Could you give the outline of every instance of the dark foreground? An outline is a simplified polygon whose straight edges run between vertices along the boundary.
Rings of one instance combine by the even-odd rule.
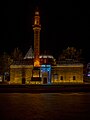
[[[84,84],[86,83],[82,84],[67,84],[53,85],[2,85],[1,83],[0,88],[0,93],[52,93],[67,92],[90,92],[90,84]]]
[[[69,93],[71,92],[63,93],[63,92],[61,93],[33,93],[35,94],[29,93],[0,93],[0,120],[90,120],[90,92],[87,93],[85,92],[74,93],[76,92]]]

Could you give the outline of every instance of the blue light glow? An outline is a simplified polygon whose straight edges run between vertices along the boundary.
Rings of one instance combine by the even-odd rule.
[[[89,78],[90,76],[90,70],[87,75]]]
[[[44,65],[41,65],[40,71],[41,69],[41,74],[47,73],[48,74],[47,79],[48,84],[52,83],[51,82],[51,65],[46,65],[42,64]]]

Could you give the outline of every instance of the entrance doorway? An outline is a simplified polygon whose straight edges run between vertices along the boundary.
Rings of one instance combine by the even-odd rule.
[[[43,84],[47,84],[47,77],[44,77],[43,80]]]
[[[46,65],[42,64],[44,65],[41,65],[40,72],[41,72],[41,76],[43,81],[43,84],[50,84],[51,82],[51,65],[49,65],[45,64]]]
[[[25,78],[22,78],[22,84],[25,84]]]

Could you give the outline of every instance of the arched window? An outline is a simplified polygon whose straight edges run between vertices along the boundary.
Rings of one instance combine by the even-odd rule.
[[[61,75],[60,80],[63,80],[63,76],[62,77]]]
[[[73,76],[73,80],[76,80],[76,78],[77,77]]]
[[[57,80],[58,78],[58,74],[54,74],[54,79]]]

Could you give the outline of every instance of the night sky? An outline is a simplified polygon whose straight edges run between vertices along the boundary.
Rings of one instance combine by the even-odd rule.
[[[34,43],[33,37],[33,33],[32,26],[33,22],[34,12],[37,6],[39,8],[41,19],[41,37],[40,42],[41,48],[41,53],[46,50],[50,53],[55,57],[57,58],[63,50],[67,48],[68,47],[74,47],[78,49],[82,49],[83,55],[86,61],[89,62],[90,62],[90,42],[89,44],[90,38],[90,21],[89,17],[90,15],[89,8],[89,4],[87,1],[71,0],[23,0],[24,1],[18,0],[9,0],[4,2],[4,40],[2,40],[2,44],[0,48],[0,53],[4,52],[11,53],[16,47],[20,48],[25,55],[30,47],[31,45],[33,48],[33,41]]]

